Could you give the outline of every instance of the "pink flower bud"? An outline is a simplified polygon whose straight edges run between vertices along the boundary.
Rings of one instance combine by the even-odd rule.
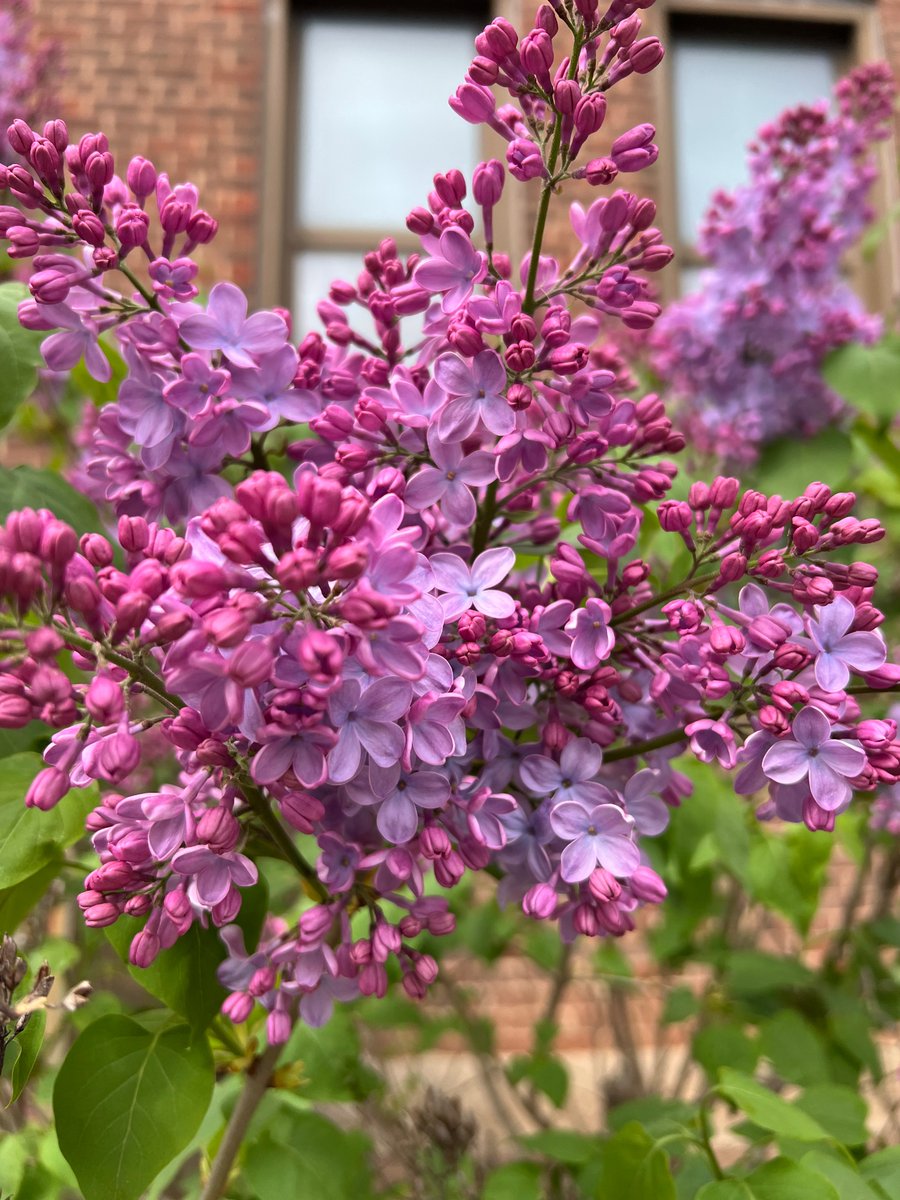
[[[114,724],[124,712],[124,699],[120,685],[104,673],[99,673],[91,682],[85,695],[85,707],[100,725]]]
[[[650,866],[641,865],[636,868],[629,880],[629,886],[632,893],[639,899],[649,903],[659,904],[667,897],[667,889],[663,881],[657,873]]]
[[[131,943],[129,951],[129,962],[134,966],[142,968],[149,967],[159,954],[162,947],[159,937],[145,929],[136,934]]]
[[[555,889],[547,883],[536,883],[528,890],[522,900],[522,910],[526,915],[539,920],[548,919],[554,914],[557,904],[557,898]]]
[[[26,792],[25,803],[26,807],[34,807],[47,811],[52,808],[67,794],[71,785],[68,775],[54,767],[48,767],[41,770],[34,779]]]

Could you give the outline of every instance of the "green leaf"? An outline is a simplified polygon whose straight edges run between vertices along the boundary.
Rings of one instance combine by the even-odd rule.
[[[813,1118],[837,1141],[849,1146],[860,1146],[866,1142],[868,1135],[866,1127],[867,1104],[857,1092],[847,1087],[826,1083],[807,1088],[796,1102],[797,1106]]]
[[[560,1108],[565,1104],[568,1087],[568,1074],[564,1066],[558,1059],[544,1055],[522,1056],[512,1061],[507,1069],[507,1073],[513,1084],[527,1078],[536,1090],[547,1096],[555,1107]]]
[[[486,1178],[481,1200],[543,1200],[543,1191],[541,1183],[542,1171],[538,1164],[525,1162],[507,1164],[491,1172]]]
[[[172,947],[160,953],[151,965],[145,968],[129,966],[129,973],[143,988],[189,1022],[194,1032],[203,1032],[217,1014],[227,994],[218,981],[216,973],[227,952],[217,929],[212,926],[204,927],[195,922],[184,936],[179,938]],[[235,921],[245,930],[245,938],[250,949],[255,946],[260,924],[259,909],[265,910],[265,885],[261,883],[242,891],[242,908]],[[129,947],[134,936],[143,926],[144,922],[138,918],[122,917],[106,930],[106,935],[124,963],[128,963]]]
[[[778,1074],[786,1080],[804,1086],[828,1082],[830,1078],[827,1063],[826,1047],[820,1034],[794,1010],[784,1009],[762,1024],[760,1031],[760,1050],[771,1062]]]
[[[627,1101],[617,1105],[609,1111],[608,1122],[610,1130],[614,1132],[622,1128],[630,1122],[638,1122],[656,1136],[660,1136],[663,1130],[670,1131],[673,1123],[685,1125],[691,1121],[696,1114],[696,1106],[679,1100],[657,1095],[650,1095]]]
[[[534,1134],[519,1137],[518,1141],[528,1149],[548,1159],[572,1165],[584,1164],[600,1152],[601,1144],[597,1137],[562,1129],[547,1129]]]
[[[720,1067],[731,1066],[746,1073],[752,1072],[759,1057],[759,1052],[753,1040],[736,1024],[716,1023],[703,1028],[695,1035],[692,1045],[692,1056],[704,1069],[709,1077],[714,1080]]]
[[[310,1100],[334,1102],[361,1101],[379,1087],[378,1076],[364,1063],[358,1031],[351,1014],[344,1006],[338,1005],[327,1024],[317,1029],[297,1021],[281,1058],[282,1063],[299,1062],[302,1069],[303,1080],[298,1089],[298,1093]]]
[[[40,1011],[32,1014],[23,1030],[12,1043],[7,1052],[7,1071],[11,1085],[11,1095],[6,1107],[17,1100],[27,1084],[38,1058],[43,1042],[46,1023],[46,1012]],[[9,1064],[10,1054],[15,1049],[15,1056],[10,1069]]]
[[[849,343],[828,355],[823,364],[822,375],[827,384],[859,411],[881,418],[892,418],[900,409],[900,338],[889,332],[877,344],[867,346],[854,342]]]
[[[0,759],[29,751],[40,752],[48,740],[50,731],[46,725],[39,721],[33,721],[20,729],[0,729]]]
[[[729,956],[725,980],[727,989],[737,998],[744,999],[775,991],[792,991],[798,988],[809,988],[815,984],[815,975],[795,958],[777,957],[754,951],[736,951]]]
[[[369,1142],[358,1132],[345,1132],[320,1115],[312,1112],[294,1113],[291,1144],[286,1145],[274,1140],[269,1133],[263,1133],[246,1151],[243,1174],[256,1200],[349,1200],[367,1200],[372,1194],[368,1165]]]
[[[820,1124],[809,1115],[770,1091],[748,1076],[724,1066],[719,1072],[719,1083],[716,1090],[759,1126],[783,1136],[801,1141],[814,1141],[828,1138],[827,1134]]]
[[[72,487],[55,471],[24,466],[12,468],[0,468],[0,518],[5,518],[10,512],[27,507],[48,508],[60,519],[71,525],[77,533],[96,531],[102,527],[102,522],[93,503]]]
[[[786,1158],[778,1158],[766,1163],[750,1174],[745,1181],[753,1200],[841,1200],[839,1193],[824,1176]]]
[[[697,1192],[695,1200],[753,1200],[754,1194],[746,1182],[741,1179],[735,1179],[718,1180],[708,1183]]]
[[[680,1022],[696,1014],[699,1010],[699,1001],[693,990],[687,986],[677,986],[667,994],[661,1019],[663,1024],[671,1024]]]
[[[58,1073],[53,1096],[53,1108],[60,1147],[77,1178],[86,1200],[137,1200],[159,1171],[190,1142],[209,1105],[214,1083],[214,1066],[206,1039],[195,1037],[187,1025],[170,1026],[152,1033],[125,1016],[105,1016],[91,1024],[73,1044]]]
[[[4,760],[0,780],[0,888],[7,889],[32,876],[56,857],[64,838],[64,819],[59,806],[45,812],[35,808],[26,808],[24,798],[30,784],[44,764],[38,755],[27,753],[12,756]]]
[[[900,1195],[900,1146],[891,1146],[868,1156],[860,1162],[859,1167],[861,1175],[870,1182],[878,1184],[888,1196],[895,1197]]]
[[[817,1149],[807,1152],[800,1161],[801,1165],[827,1178],[836,1188],[842,1200],[879,1200],[879,1195],[849,1162]]]
[[[676,1200],[676,1191],[667,1156],[663,1150],[657,1147],[655,1140],[635,1121],[621,1129],[605,1144],[603,1158],[603,1171],[597,1193],[598,1197],[626,1197],[630,1200]]]
[[[11,887],[0,891],[0,936],[4,933],[13,934],[43,897],[58,873],[56,865],[49,865]]]
[[[5,426],[13,417],[18,407],[28,399],[34,390],[37,380],[37,368],[42,362],[40,346],[45,334],[25,329],[19,322],[17,309],[20,301],[30,296],[26,285],[15,282],[0,284],[0,381],[0,427]]]
[[[763,450],[758,467],[759,477],[765,480],[767,493],[777,493],[790,500],[800,496],[810,481],[810,465],[814,464],[815,478],[825,480],[837,490],[852,474],[846,434],[837,428],[829,427],[803,443],[803,452],[799,454],[795,439],[781,439],[771,443]]]

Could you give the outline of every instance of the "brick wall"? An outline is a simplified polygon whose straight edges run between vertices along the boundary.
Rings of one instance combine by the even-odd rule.
[[[143,0],[139,3],[101,0],[32,0],[37,32],[59,39],[63,47],[63,72],[58,82],[59,112],[67,121],[72,136],[101,129],[109,135],[121,175],[131,156],[139,153],[152,159],[174,182],[192,181],[200,188],[201,204],[220,221],[221,230],[215,241],[197,255],[208,279],[230,278],[252,291],[256,281],[260,214],[256,181],[260,169],[264,79],[263,0]]]

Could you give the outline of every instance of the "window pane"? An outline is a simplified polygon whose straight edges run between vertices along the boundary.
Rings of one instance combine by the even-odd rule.
[[[354,284],[363,267],[361,252],[318,251],[306,251],[295,256],[293,267],[292,312],[296,324],[294,340],[299,341],[309,331],[323,332],[323,326],[315,310],[319,302],[327,298],[331,283],[337,278]],[[353,326],[364,335],[374,333],[374,325],[368,312],[357,306],[346,310]]]
[[[301,227],[364,228],[384,233],[401,228],[408,210],[424,201],[435,172],[457,166],[468,175],[478,160],[478,129],[453,114],[446,101],[462,80],[473,53],[473,36],[478,30],[468,23],[426,23],[391,20],[365,21],[315,18],[302,22],[297,126],[300,145],[297,157],[296,220]]]
[[[746,147],[760,126],[787,107],[827,97],[840,71],[840,37],[817,35],[816,27],[807,27],[811,34],[798,39],[793,25],[781,44],[766,35],[721,36],[676,32],[672,46],[676,168],[679,208],[679,236],[682,242],[692,245],[712,193],[719,188],[731,189],[746,178]]]

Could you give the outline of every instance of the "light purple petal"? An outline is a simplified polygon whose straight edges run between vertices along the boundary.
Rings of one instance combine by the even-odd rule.
[[[589,877],[597,864],[596,839],[584,834],[563,849],[561,856],[561,871],[563,879],[571,883],[581,882]]]
[[[445,480],[445,488],[440,504],[441,512],[451,524],[467,527],[474,523],[477,513],[477,505],[470,489],[460,480],[455,480],[448,483]]]
[[[503,581],[511,570],[515,562],[515,551],[510,547],[499,547],[482,552],[475,560],[472,567],[472,581],[479,588],[491,588]]]
[[[792,733],[799,744],[807,748],[815,748],[829,740],[831,733],[831,724],[825,714],[819,709],[808,704],[799,712],[792,725]]]
[[[827,764],[832,770],[850,778],[854,778],[862,772],[866,765],[867,757],[864,750],[860,744],[854,741],[834,739],[819,750],[819,759]]]
[[[420,771],[409,778],[406,793],[418,807],[430,809],[436,809],[442,807],[450,796],[450,786],[448,780],[436,772]]]
[[[886,646],[877,633],[858,631],[845,635],[840,641],[837,651],[842,659],[854,670],[864,672],[876,671],[884,662],[886,657]]]
[[[446,353],[436,359],[433,372],[435,381],[450,395],[472,397],[478,389],[474,387],[471,368],[458,354]]]
[[[640,864],[640,851],[634,842],[621,836],[603,837],[596,839],[599,844],[597,855],[600,864],[619,878],[628,878]]]
[[[442,408],[438,417],[438,431],[440,436],[449,441],[460,442],[470,435],[477,426],[482,410],[480,401],[465,396],[451,400]]]
[[[403,793],[397,792],[382,803],[377,815],[377,826],[382,835],[389,841],[395,844],[404,844],[414,837],[418,827],[419,816],[415,804]]]
[[[845,662],[835,653],[830,653],[822,651],[816,659],[814,670],[816,681],[823,690],[830,693],[840,692],[849,682],[850,672]]]
[[[563,777],[558,764],[547,756],[530,754],[519,764],[519,774],[525,786],[538,795],[545,795],[556,791],[561,785]]]
[[[270,784],[283,776],[291,764],[292,754],[292,748],[291,739],[284,738],[267,744],[259,751],[252,761],[251,766],[251,775],[256,782],[263,785]]]
[[[844,805],[852,793],[852,788],[842,774],[838,774],[821,758],[815,758],[810,761],[809,780],[810,792],[818,804],[827,811],[835,811]]]
[[[472,376],[479,389],[483,390],[488,395],[497,395],[505,389],[506,383],[506,370],[500,357],[495,351],[485,350],[478,353],[473,360]]]
[[[208,307],[208,313],[214,320],[228,340],[236,340],[246,318],[248,306],[246,297],[236,285],[226,282],[215,285],[210,292]]]
[[[602,748],[588,738],[573,738],[563,749],[560,760],[560,773],[562,777],[578,781],[594,780],[602,764]]]
[[[470,586],[472,581],[469,569],[460,557],[453,554],[439,553],[432,556],[429,562],[434,575],[434,584],[437,589],[450,592],[465,592]]]
[[[360,739],[357,735],[356,724],[345,726],[341,729],[336,743],[329,752],[327,761],[329,777],[333,783],[345,783],[354,777],[358,770],[361,759]]]
[[[777,743],[768,750],[763,759],[763,770],[768,778],[781,783],[797,783],[807,775],[810,761],[807,749],[792,739],[785,739]]]
[[[411,509],[419,511],[438,502],[446,491],[449,485],[443,472],[427,466],[411,479],[407,485],[404,495],[404,499]]]
[[[557,805],[551,810],[549,818],[552,830],[558,837],[570,841],[585,834],[591,824],[591,813],[580,804],[570,801],[566,801]]]
[[[504,619],[510,616],[515,612],[516,604],[515,600],[507,594],[498,590],[490,589],[478,592],[473,599],[474,607],[483,614],[494,619]]]
[[[396,720],[406,714],[412,701],[412,689],[407,680],[384,678],[378,680],[369,687],[361,699],[357,708],[358,717],[380,722],[388,722]]]
[[[357,719],[354,725],[360,742],[379,766],[389,766],[398,761],[402,755],[405,743],[404,735],[399,726],[380,721]]]

